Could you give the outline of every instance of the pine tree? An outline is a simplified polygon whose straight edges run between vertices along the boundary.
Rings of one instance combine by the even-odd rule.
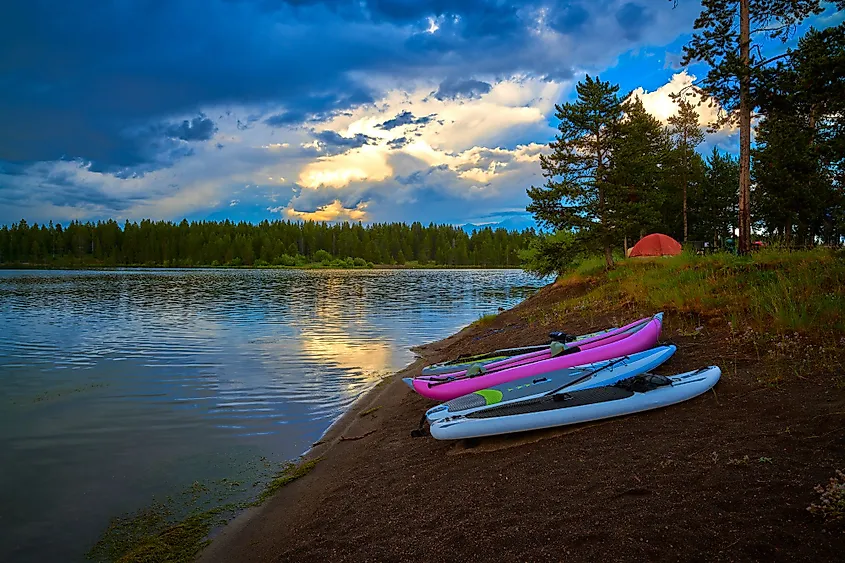
[[[611,167],[607,189],[607,207],[610,226],[617,238],[638,239],[641,233],[654,230],[660,224],[660,210],[664,199],[660,187],[664,173],[662,167],[668,151],[668,139],[663,127],[659,121],[647,112],[640,99],[636,97],[623,103],[625,117],[619,125],[614,141]]]
[[[704,171],[705,177],[699,189],[692,191],[692,207],[696,215],[694,230],[696,236],[704,240],[711,241],[716,246],[727,237],[731,236],[732,231],[730,227],[736,223],[737,215],[739,164],[738,159],[734,158],[727,154],[722,154],[714,147],[706,163]]]
[[[750,195],[751,173],[750,168],[751,114],[756,104],[754,96],[755,87],[760,83],[765,66],[784,55],[764,59],[761,43],[752,44],[754,37],[760,35],[773,39],[787,40],[796,31],[797,25],[809,16],[823,12],[822,0],[701,0],[702,10],[694,25],[696,32],[684,50],[683,65],[702,60],[711,67],[707,75],[701,82],[701,94],[719,103],[725,111],[723,122],[740,122],[740,162],[738,222],[739,232],[739,252],[744,253],[750,251]],[[845,0],[836,0],[839,9],[845,8]]]
[[[704,134],[698,123],[698,114],[693,105],[681,97],[677,101],[679,108],[677,113],[668,119],[669,127],[669,135],[673,142],[673,148],[680,153],[680,169],[673,173],[671,177],[677,177],[681,183],[682,197],[683,229],[683,239],[684,243],[688,242],[688,195],[690,179],[693,174],[692,169],[697,160],[693,158],[696,147],[704,141]]]
[[[761,110],[765,117],[759,124],[754,169],[754,177],[760,199],[754,208],[769,233],[776,233],[786,242],[812,243],[818,235],[826,240],[836,240],[843,227],[841,221],[843,202],[842,184],[836,178],[845,163],[845,85],[842,78],[845,73],[845,24],[819,31],[810,29],[800,41],[796,50],[790,50],[788,59],[766,73],[766,95],[761,98]]]
[[[550,143],[551,155],[541,157],[541,165],[546,182],[543,187],[530,187],[527,193],[532,201],[527,208],[539,223],[557,230],[574,230],[585,244],[603,249],[607,266],[612,266],[613,233],[608,222],[607,188],[614,142],[622,112],[621,103],[618,96],[619,86],[588,76],[576,85],[577,101],[556,106],[556,116],[560,121],[556,138]]]

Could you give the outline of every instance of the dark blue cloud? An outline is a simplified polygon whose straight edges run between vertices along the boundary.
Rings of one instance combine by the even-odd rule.
[[[375,142],[375,139],[363,134],[356,134],[352,137],[344,137],[334,131],[327,130],[314,133],[315,138],[330,151],[333,152],[339,150],[344,151],[349,149],[356,148]]]
[[[440,164],[442,165],[433,166],[423,171],[416,171],[404,176],[396,176],[395,181],[402,185],[420,185],[425,184],[428,180],[428,178],[439,173],[449,173],[449,166],[445,164]]]
[[[392,55],[387,44],[377,36],[368,41],[347,28],[325,8],[315,7],[303,16],[296,7],[282,6],[270,16],[259,11],[254,3],[189,0],[110,3],[86,0],[71,3],[56,1],[16,3],[0,18],[0,73],[4,78],[0,94],[0,118],[4,124],[4,135],[0,136],[0,160],[23,162],[78,157],[94,162],[98,169],[135,166],[155,159],[150,136],[135,133],[139,129],[178,113],[195,113],[205,105],[277,101],[292,111],[305,114],[359,103],[361,87],[344,73],[353,67],[370,68]],[[329,13],[326,30],[333,40],[327,42],[309,21],[317,19]],[[285,32],[278,31],[278,23],[301,22]],[[326,92],[315,98],[315,91]]]
[[[167,136],[180,139],[186,141],[203,141],[208,140],[212,137],[216,130],[214,122],[203,115],[201,115],[190,120],[185,120],[180,124],[167,127],[166,132]]]
[[[549,21],[549,26],[556,31],[569,34],[577,32],[586,24],[589,19],[589,12],[582,6],[574,3],[573,5],[561,6],[551,11]]]
[[[285,127],[301,123],[307,120],[308,115],[300,111],[287,111],[273,115],[264,120],[264,123],[272,127]]]
[[[640,39],[645,28],[654,21],[654,15],[644,7],[631,1],[622,6],[615,16],[618,23],[626,39],[633,41]]]
[[[93,209],[98,208],[107,208],[114,211],[123,211],[141,199],[139,195],[117,196],[109,194],[98,187],[78,184],[78,178],[72,169],[58,169],[42,166],[35,169],[28,169],[25,182],[2,185],[3,199],[14,200],[20,206],[41,206],[48,204],[58,207],[72,207]],[[7,214],[0,212],[0,217]]]
[[[455,99],[460,98],[475,98],[487,93],[491,90],[491,84],[478,80],[468,79],[462,80],[453,78],[443,81],[436,92],[434,93],[434,97],[439,100]]]
[[[259,122],[276,127],[301,125],[325,120],[337,113],[371,102],[381,94],[362,78],[374,74],[400,80],[420,77],[534,75],[566,78],[575,62],[549,48],[536,32],[541,11],[546,10],[546,26],[568,33],[581,33],[601,56],[604,49],[589,21],[617,4],[609,0],[587,2],[472,0],[126,0],[118,3],[99,0],[32,0],[5,4],[0,19],[0,160],[20,163],[61,159],[82,159],[98,171],[149,170],[191,153],[173,145],[182,141],[201,142],[212,137],[214,123],[193,117],[212,106],[262,108],[264,115],[244,117],[243,128]],[[615,12],[628,37],[639,37],[654,15],[632,2]],[[440,95],[476,95],[484,91],[484,83],[465,79],[463,84],[441,85]],[[440,28],[434,33],[427,33],[432,18]]]
[[[399,138],[388,141],[387,146],[392,149],[398,149],[408,144],[407,138],[403,136]]]
[[[397,127],[408,125],[424,125],[433,119],[435,115],[416,117],[408,110],[402,112],[395,117],[380,124],[378,127],[385,130],[391,130]]]
[[[264,123],[272,127],[287,127],[299,125],[308,122],[321,122],[329,119],[343,110],[373,103],[374,99],[372,93],[358,86],[353,91],[319,95],[312,95],[299,99],[290,101],[286,104],[289,108],[278,114],[272,115],[265,119]]]

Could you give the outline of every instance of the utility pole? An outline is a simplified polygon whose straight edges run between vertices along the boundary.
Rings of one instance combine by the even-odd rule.
[[[740,0],[740,55],[742,71],[740,83],[740,169],[738,223],[739,231],[738,250],[740,254],[747,254],[750,249],[750,151],[751,129],[750,74],[750,19],[749,8],[750,0]]]

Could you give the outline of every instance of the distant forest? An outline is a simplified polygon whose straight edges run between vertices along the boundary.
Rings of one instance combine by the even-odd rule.
[[[29,224],[24,219],[18,223],[0,228],[0,265],[91,266],[153,266],[176,267],[211,266],[305,266],[311,264],[345,268],[388,265],[515,267],[520,265],[519,254],[536,236],[532,229],[516,232],[503,229],[480,228],[470,235],[460,228],[448,225],[390,223],[366,225],[345,223],[335,224],[308,222],[264,221],[259,224],[209,221],[176,223],[160,221],[125,222],[122,226],[116,221],[57,224]]]

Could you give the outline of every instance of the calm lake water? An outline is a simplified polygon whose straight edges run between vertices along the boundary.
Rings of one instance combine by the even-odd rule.
[[[517,303],[545,283],[516,270],[435,270],[299,271],[280,270],[0,271],[0,562],[80,561],[113,517],[148,506],[151,501],[198,491],[197,483],[231,486],[240,499],[254,495],[280,463],[301,455],[354,400],[383,377],[413,361],[409,347],[445,337],[483,315]]]

